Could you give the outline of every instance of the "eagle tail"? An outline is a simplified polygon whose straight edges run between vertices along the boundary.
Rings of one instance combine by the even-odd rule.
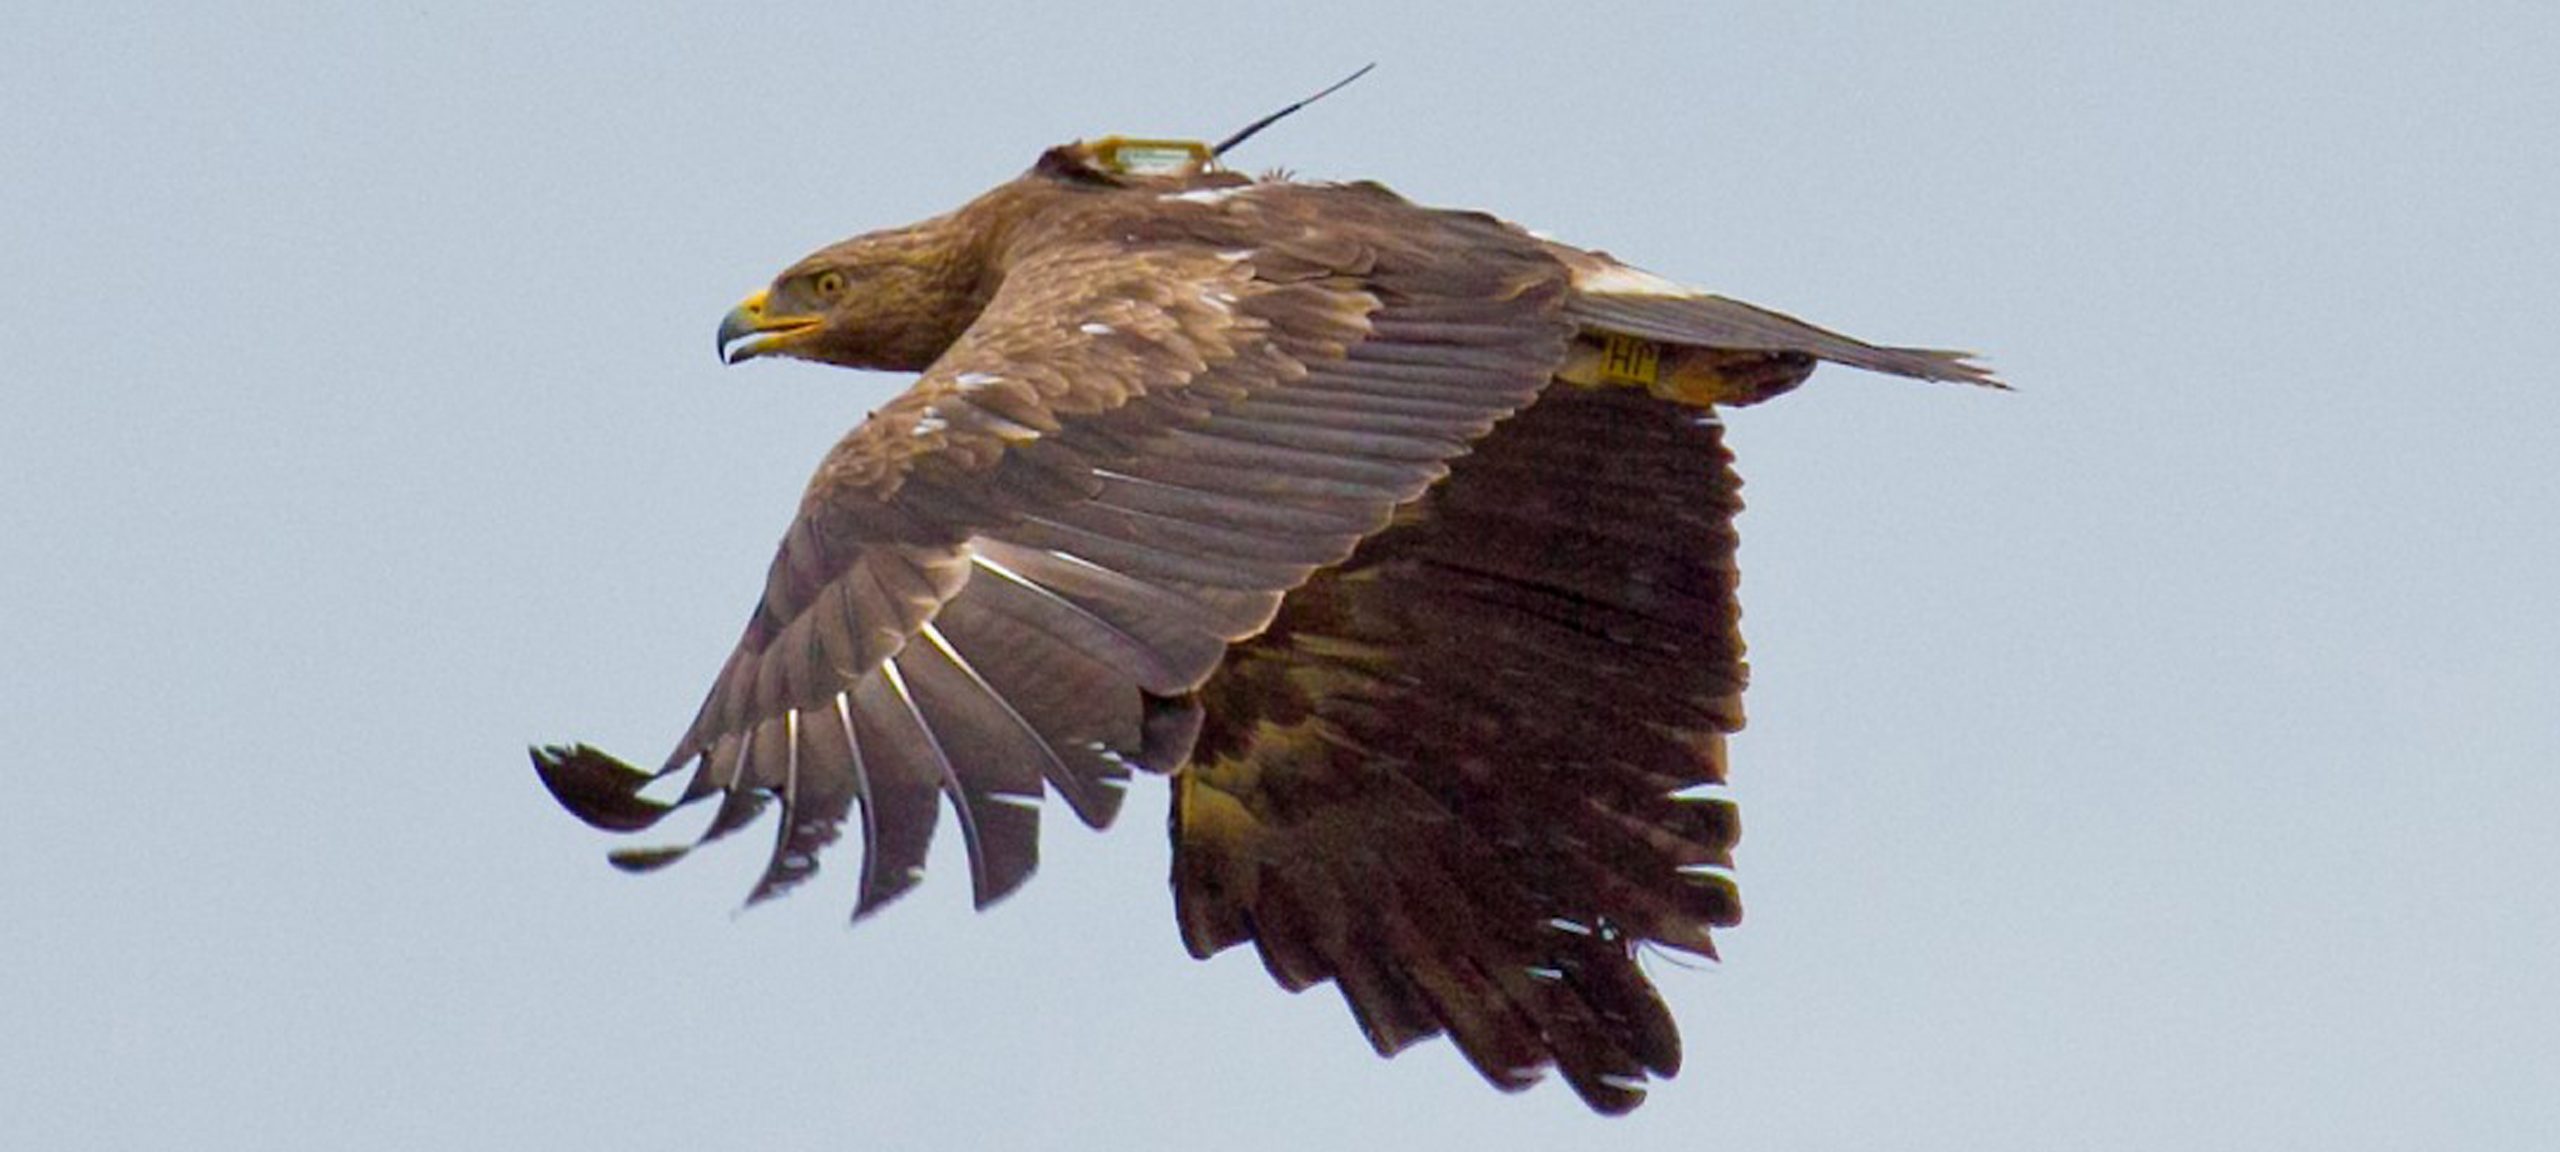
[[[1692,288],[1624,264],[1604,254],[1550,242],[1546,246],[1571,271],[1572,287],[1565,311],[1590,334],[1616,333],[1684,348],[1791,354],[1883,373],[1919,379],[1965,383],[2005,390],[2009,388],[1969,352],[1872,344],[1766,308]]]

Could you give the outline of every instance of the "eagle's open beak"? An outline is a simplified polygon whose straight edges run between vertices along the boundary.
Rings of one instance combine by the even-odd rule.
[[[733,364],[775,352],[823,324],[822,318],[814,315],[773,316],[767,313],[768,290],[757,290],[724,316],[718,330],[718,352],[725,363]]]

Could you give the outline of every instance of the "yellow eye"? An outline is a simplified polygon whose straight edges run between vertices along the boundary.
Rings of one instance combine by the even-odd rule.
[[[819,274],[812,283],[812,291],[821,300],[831,300],[841,294],[847,285],[843,273],[835,271],[828,271]]]

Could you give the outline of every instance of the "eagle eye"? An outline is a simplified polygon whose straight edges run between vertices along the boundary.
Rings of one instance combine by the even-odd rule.
[[[823,301],[831,301],[842,293],[846,286],[846,278],[841,272],[831,270],[820,273],[814,277],[811,283],[811,290],[816,297]]]

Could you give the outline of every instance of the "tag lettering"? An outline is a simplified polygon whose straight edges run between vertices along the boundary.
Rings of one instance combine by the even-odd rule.
[[[1603,354],[1600,373],[1604,380],[1650,387],[1658,381],[1661,346],[1651,341],[1615,333],[1604,334]]]

